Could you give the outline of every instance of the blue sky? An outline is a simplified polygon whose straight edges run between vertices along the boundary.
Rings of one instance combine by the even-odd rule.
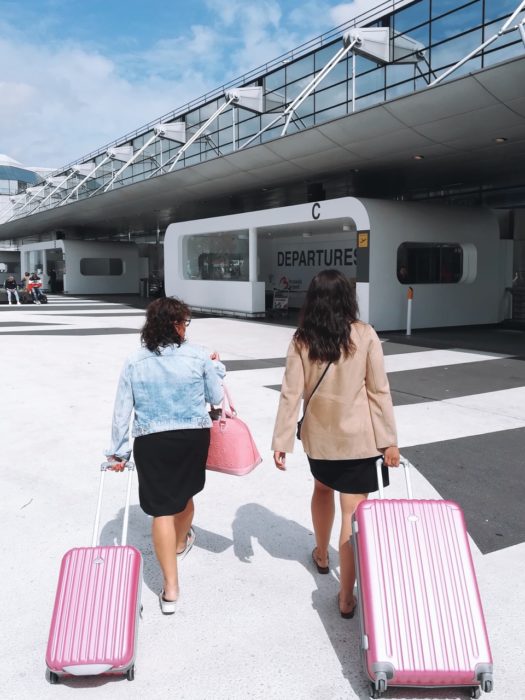
[[[0,151],[27,165],[60,167],[268,61],[378,4],[380,0],[355,0],[348,2],[322,0],[97,0],[0,0]]]

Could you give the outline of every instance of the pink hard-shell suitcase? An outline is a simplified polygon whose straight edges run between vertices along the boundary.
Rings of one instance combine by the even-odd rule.
[[[259,452],[248,427],[242,420],[238,418],[229,393],[224,385],[224,397],[221,409],[214,409],[210,439],[210,445],[206,465],[206,469],[233,475],[242,476],[252,471],[262,460]]]
[[[85,676],[107,673],[126,675],[128,680],[133,680],[138,626],[141,609],[142,555],[135,547],[126,545],[131,487],[134,465],[128,461],[128,480],[123,522],[121,545],[105,546],[98,545],[100,514],[105,474],[111,463],[106,462],[102,466],[97,509],[91,547],[80,547],[69,550],[62,559],[46,654],[47,676],[50,683],[57,683],[62,675]]]
[[[412,496],[408,461],[402,460],[408,492],[408,499],[384,499],[379,459],[377,466],[380,499],[361,501],[353,517],[353,538],[358,586],[358,606],[361,629],[361,645],[366,672],[371,682],[371,698],[380,698],[387,688],[397,686],[430,687],[463,686],[470,689],[472,698],[480,698],[481,691],[490,692],[493,686],[493,663],[462,509],[455,502],[440,500],[414,500]]]

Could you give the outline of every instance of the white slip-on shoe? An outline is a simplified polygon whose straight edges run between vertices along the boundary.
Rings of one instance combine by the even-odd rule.
[[[159,595],[159,600],[161,611],[164,615],[170,615],[175,613],[177,604],[177,601],[168,601],[164,599],[164,588]]]
[[[189,552],[192,548],[194,544],[196,537],[195,532],[191,526],[187,535],[186,546],[182,552],[178,552],[177,555],[178,560],[182,560]]]

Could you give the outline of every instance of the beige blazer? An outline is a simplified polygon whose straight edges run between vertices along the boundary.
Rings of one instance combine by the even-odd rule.
[[[390,389],[384,366],[384,359],[380,340],[371,325],[356,321],[352,326],[352,339],[356,347],[354,354],[331,365],[309,403],[301,431],[301,438],[306,454],[312,458],[332,460],[369,458],[375,456],[387,447],[397,445],[397,435]],[[302,397],[307,402],[326,365],[313,363],[308,358],[307,349],[298,350],[293,340],[288,349],[285,369],[272,443],[272,450],[289,453],[293,451],[297,423]]]

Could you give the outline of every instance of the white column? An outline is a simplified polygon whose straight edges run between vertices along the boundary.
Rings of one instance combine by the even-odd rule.
[[[257,282],[257,260],[258,256],[257,245],[257,228],[249,228],[249,282]]]

